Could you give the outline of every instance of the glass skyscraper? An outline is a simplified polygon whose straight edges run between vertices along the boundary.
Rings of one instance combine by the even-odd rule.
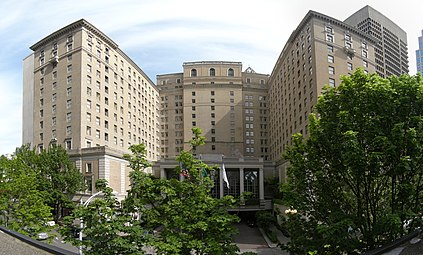
[[[416,60],[417,72],[421,72],[419,73],[423,74],[423,29],[422,31],[422,36],[418,37],[419,47],[417,51],[416,49]]]

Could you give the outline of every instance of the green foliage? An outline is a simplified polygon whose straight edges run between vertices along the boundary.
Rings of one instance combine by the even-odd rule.
[[[39,156],[38,166],[40,174],[40,188],[47,192],[48,196],[46,197],[49,204],[54,208],[55,214],[55,221],[58,222],[61,218],[62,207],[71,208],[74,206],[72,198],[76,193],[78,191],[83,191],[85,188],[82,174],[80,172],[70,160],[66,150],[60,146],[52,145],[48,149],[43,151]]]
[[[272,226],[275,225],[276,221],[274,216],[268,211],[259,211],[256,213],[257,225],[260,227],[264,229],[269,229],[271,225]]]
[[[178,175],[184,172],[185,176],[183,181],[176,180],[156,179],[140,171],[134,171],[131,175],[132,186],[129,192],[127,201],[135,207],[139,209],[146,227],[151,231],[159,228],[159,234],[155,236],[151,243],[158,253],[167,254],[204,254],[234,254],[238,250],[236,246],[232,244],[232,237],[236,233],[232,223],[239,221],[236,216],[228,214],[227,208],[235,203],[234,199],[228,196],[221,199],[212,198],[209,191],[213,184],[209,177],[210,170],[214,170],[215,166],[209,166],[193,156],[190,152],[182,151],[176,159],[181,164],[176,169]],[[204,144],[204,139],[201,135],[201,130],[197,128],[193,130],[194,138],[190,141],[194,152],[196,147]]]
[[[423,85],[421,76],[410,77],[405,75],[383,79],[375,74],[367,75],[358,69],[352,76],[342,77],[342,83],[339,87],[325,90],[316,105],[317,114],[310,116],[309,124],[310,136],[306,141],[300,134],[293,136],[293,146],[287,150],[285,157],[290,161],[288,182],[282,185],[285,203],[297,209],[299,213],[295,215],[289,215],[285,226],[291,237],[291,241],[287,248],[295,253],[304,254],[310,251],[338,254],[345,252],[352,254],[361,250],[372,248],[401,236],[405,231],[412,230],[417,224],[418,213],[422,211],[423,169]],[[411,220],[409,228],[403,228],[403,223]]]
[[[37,161],[37,156],[34,151],[30,150],[28,146],[23,146],[16,150],[14,155],[10,158],[3,156],[0,157],[0,211],[3,213],[0,216],[0,222],[7,227],[23,234],[30,235],[46,230],[47,228],[43,223],[51,219],[51,209],[45,202],[45,198],[49,194],[45,191],[40,189],[38,180],[39,178],[35,165]]]
[[[185,179],[181,181],[174,179],[158,179],[143,171],[150,165],[145,158],[145,145],[134,145],[130,147],[132,154],[124,156],[133,170],[130,174],[131,186],[126,199],[118,207],[115,199],[110,195],[111,191],[104,182],[98,182],[97,186],[103,190],[104,197],[94,201],[85,207],[81,205],[76,209],[71,217],[66,218],[66,227],[61,231],[67,240],[76,245],[83,245],[86,254],[144,254],[146,248],[152,248],[159,254],[235,254],[238,249],[232,242],[235,231],[233,223],[238,221],[238,217],[228,213],[227,208],[234,205],[235,200],[228,196],[221,199],[216,199],[210,196],[210,189],[213,183],[208,176],[214,166],[209,166],[196,158],[189,152],[184,151],[176,158],[182,165],[174,169],[180,174],[183,169],[186,174]],[[75,224],[80,217],[84,220],[84,234],[87,238],[81,242],[72,238],[72,229],[78,228]],[[204,143],[204,138],[200,136],[202,130],[194,129],[194,139],[190,142],[194,148]]]
[[[69,242],[77,246],[82,246],[83,252],[85,254],[146,254],[143,249],[144,245],[147,241],[148,235],[144,231],[139,220],[135,219],[124,209],[120,205],[117,199],[112,193],[113,190],[107,186],[107,181],[101,179],[96,182],[96,189],[99,190],[98,199],[94,199],[90,202],[86,204],[78,206],[73,212],[72,216],[65,217],[64,225],[60,230],[61,234],[65,237],[65,241]],[[81,220],[83,223],[83,240],[81,241],[75,237],[75,232],[78,234],[81,228],[74,224]]]

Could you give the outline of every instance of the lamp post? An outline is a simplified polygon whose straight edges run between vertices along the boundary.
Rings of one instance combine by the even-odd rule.
[[[87,207],[92,201],[95,197],[103,193],[103,191],[99,191],[91,196],[84,202],[83,202],[81,197],[80,203],[83,207]],[[83,220],[84,219],[80,218],[80,226],[79,239],[81,243],[83,239],[83,237],[82,239],[83,231]],[[82,245],[80,245],[79,248],[79,255],[83,255],[82,249]],[[119,195],[117,194],[119,193],[114,191],[111,193],[115,196]]]

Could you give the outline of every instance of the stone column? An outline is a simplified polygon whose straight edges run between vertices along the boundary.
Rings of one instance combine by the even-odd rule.
[[[240,170],[240,194],[241,196],[244,191],[244,168],[242,167],[238,170]]]
[[[165,168],[162,166],[160,166],[160,178],[162,179],[166,179],[166,175]]]
[[[259,196],[260,200],[264,200],[264,178],[263,167],[260,167],[259,170]]]
[[[239,172],[240,184],[240,201],[241,205],[245,205],[245,200],[242,195],[243,195],[244,189],[244,168],[242,167],[239,168],[240,174]]]

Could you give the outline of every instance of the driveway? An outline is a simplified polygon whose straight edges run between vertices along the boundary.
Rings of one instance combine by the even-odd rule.
[[[288,255],[287,251],[282,251],[279,247],[273,248],[269,248],[261,233],[257,227],[249,227],[243,222],[236,224],[236,225],[239,230],[239,235],[235,236],[234,241],[240,249],[240,253],[249,251],[257,253],[259,255]]]

